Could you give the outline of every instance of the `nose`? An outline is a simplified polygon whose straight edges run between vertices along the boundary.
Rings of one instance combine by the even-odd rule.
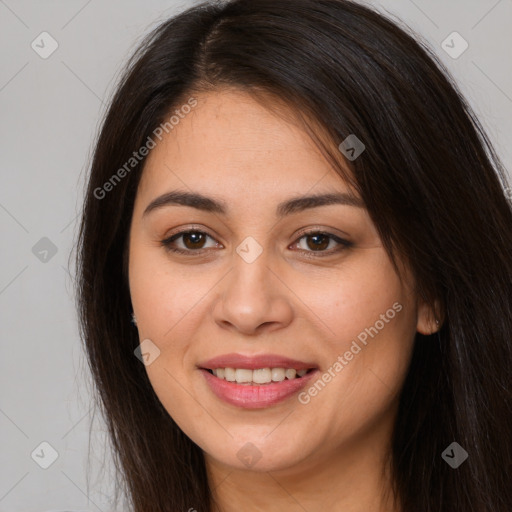
[[[213,310],[215,322],[222,328],[247,335],[255,335],[265,332],[271,332],[285,327],[291,323],[293,316],[293,307],[290,299],[293,294],[282,280],[269,264],[269,260],[264,252],[254,261],[248,262],[235,253],[233,257],[233,268],[225,278],[219,284],[222,288]]]

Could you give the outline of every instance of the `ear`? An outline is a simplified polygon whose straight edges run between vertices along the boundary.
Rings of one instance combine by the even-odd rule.
[[[417,308],[418,314],[416,331],[424,335],[431,335],[438,331],[441,327],[443,320],[441,313],[440,302],[436,299],[434,302],[434,309],[421,299],[418,299],[418,306]]]

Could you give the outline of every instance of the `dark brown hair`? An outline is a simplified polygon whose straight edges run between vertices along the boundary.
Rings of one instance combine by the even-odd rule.
[[[417,284],[417,293],[433,306],[438,299],[444,320],[438,335],[416,335],[411,363],[401,395],[391,453],[394,491],[403,512],[510,512],[512,508],[512,434],[511,368],[512,364],[512,209],[503,191],[508,177],[485,132],[447,70],[421,38],[368,7],[346,0],[236,0],[229,2],[199,4],[160,24],[142,43],[130,61],[112,99],[95,147],[77,246],[79,326],[103,415],[108,427],[120,479],[135,512],[212,511],[214,506],[201,449],[182,432],[156,397],[143,366],[133,353],[141,340],[130,322],[131,304],[126,270],[128,236],[135,196],[146,159],[142,159],[99,199],[98,192],[178,105],[192,93],[231,86],[260,96],[265,93],[284,100],[294,110],[313,120],[329,137],[316,140],[341,177],[351,182],[359,192],[393,262],[396,254],[409,264]],[[355,161],[346,161],[350,176],[341,167],[338,146],[349,134],[356,134],[367,148]],[[470,458],[453,470],[440,455],[454,440],[467,450]]]

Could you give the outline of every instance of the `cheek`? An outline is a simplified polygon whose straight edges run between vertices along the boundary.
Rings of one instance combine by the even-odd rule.
[[[382,248],[362,251],[337,268],[311,276],[305,275],[294,284],[294,290],[301,299],[315,314],[325,330],[325,334],[336,349],[342,349],[367,328],[374,325],[390,309],[389,316],[394,319],[396,311],[392,305],[398,302],[405,308],[408,304],[407,296],[397,275]],[[385,326],[398,323],[394,321]]]
[[[145,368],[153,389],[158,398],[175,422],[190,435],[197,436],[193,431],[193,425],[204,423],[204,410],[190,397],[188,375],[190,360],[187,356],[190,350],[190,340],[195,338],[194,332],[199,323],[199,316],[204,315],[202,298],[213,285],[207,275],[205,280],[191,278],[191,273],[169,264],[159,251],[135,245],[130,251],[130,292],[134,309],[136,313],[140,340],[150,339],[158,348],[160,354]]]
[[[321,415],[333,419],[332,425],[358,426],[365,423],[373,416],[383,413],[399,390],[408,367],[415,333],[416,319],[415,305],[409,292],[403,286],[383,250],[373,250],[367,252],[353,264],[344,266],[333,279],[311,280],[304,284],[301,298],[319,317],[324,328],[324,342],[319,348],[323,353],[325,379],[308,389],[303,397],[303,403],[309,400],[312,407]],[[314,283],[316,287],[308,292],[306,284]]]
[[[200,308],[200,299],[213,284],[211,276],[206,272],[201,273],[193,272],[185,266],[172,265],[167,258],[163,249],[139,247],[132,248],[130,255],[130,292],[133,306],[137,313],[137,318],[140,329],[146,337],[158,339],[159,343],[170,338],[174,338],[172,332],[181,329],[193,314],[196,307]]]
[[[203,338],[199,333],[209,315],[209,295],[214,289],[219,278],[218,273],[205,265],[201,271],[198,266],[176,265],[169,262],[164,252],[160,253],[153,248],[138,247],[132,250],[130,264],[130,289],[133,307],[137,314],[137,321],[140,340],[150,339],[158,348],[159,354],[152,364],[146,366],[147,373],[156,394],[179,425],[182,416],[186,418],[201,413],[190,404],[191,397],[188,391],[191,374],[196,378],[195,365],[197,361],[197,341]],[[211,326],[205,330],[211,333]]]

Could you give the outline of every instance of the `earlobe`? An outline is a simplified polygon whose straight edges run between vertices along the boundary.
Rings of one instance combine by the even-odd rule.
[[[418,332],[424,335],[430,335],[436,333],[440,329],[442,322],[440,311],[441,310],[439,301],[435,300],[434,310],[424,301],[420,300],[418,306],[417,332]]]

